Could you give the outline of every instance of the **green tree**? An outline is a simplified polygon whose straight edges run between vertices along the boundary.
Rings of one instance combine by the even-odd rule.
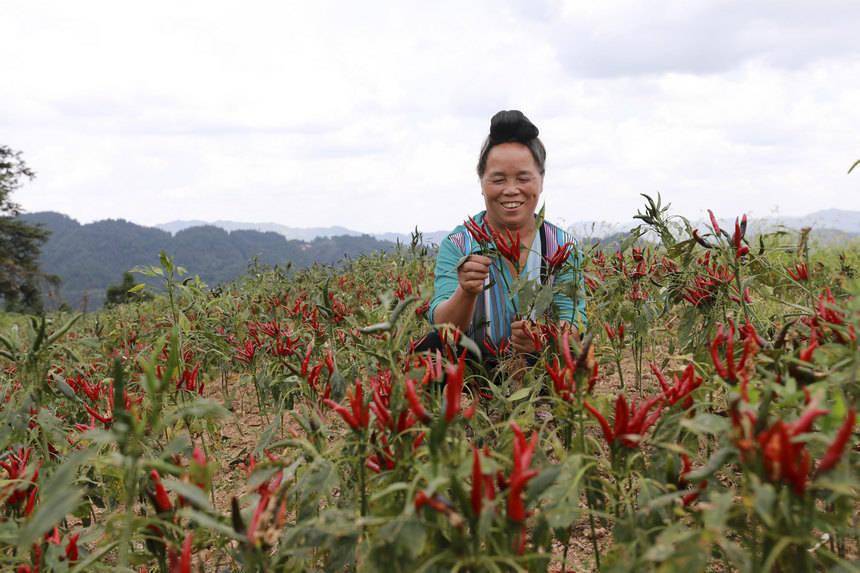
[[[40,283],[44,280],[56,283],[54,277],[47,277],[40,272],[38,265],[41,247],[49,236],[49,232],[39,227],[31,225],[17,219],[21,211],[20,205],[11,201],[11,194],[22,186],[23,181],[33,179],[35,174],[22,159],[20,151],[15,151],[7,146],[0,145],[0,297],[3,301],[7,311],[39,313],[43,311]]]
[[[106,290],[106,295],[105,304],[108,306],[152,299],[154,297],[149,293],[144,291],[134,292],[130,292],[136,285],[134,278],[130,271],[123,272],[122,282],[117,285],[109,285]]]

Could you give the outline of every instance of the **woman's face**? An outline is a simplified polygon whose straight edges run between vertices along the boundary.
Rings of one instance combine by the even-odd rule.
[[[482,193],[485,199],[487,217],[492,227],[509,229],[513,231],[523,229],[532,224],[538,199],[542,191],[543,178],[529,149],[523,144],[512,142],[497,145],[491,148],[487,158],[486,168],[481,180]]]

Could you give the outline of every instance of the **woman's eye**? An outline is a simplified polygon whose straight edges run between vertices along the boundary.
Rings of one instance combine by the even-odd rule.
[[[491,180],[493,184],[503,184],[505,180],[502,178],[495,178]]]
[[[531,181],[531,177],[525,176],[521,176],[517,178],[520,183],[527,183]]]

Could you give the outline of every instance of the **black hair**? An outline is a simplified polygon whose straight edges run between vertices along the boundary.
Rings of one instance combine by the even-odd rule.
[[[520,110],[503,110],[496,113],[492,118],[490,124],[490,133],[484,142],[481,150],[477,167],[478,176],[482,177],[485,171],[488,156],[491,149],[496,145],[504,143],[515,142],[525,145],[531,153],[538,167],[539,172],[543,176],[545,171],[546,149],[538,136],[540,131]]]

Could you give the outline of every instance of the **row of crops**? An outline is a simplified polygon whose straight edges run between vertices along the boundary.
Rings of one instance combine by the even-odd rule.
[[[415,346],[430,327],[423,317],[432,289],[434,254],[416,242],[399,250],[299,272],[254,267],[238,282],[211,290],[167,257],[140,272],[159,279],[164,291],[156,299],[83,316],[61,314],[11,320],[0,332],[0,569],[20,571],[589,571],[852,571],[858,569],[858,351],[860,246],[810,249],[808,232],[747,237],[744,217],[727,230],[714,222],[699,231],[650,200],[638,217],[654,242],[630,239],[617,252],[591,247],[556,258],[553,271],[576,273],[582,287],[516,284],[521,302],[543,317],[554,288],[587,300],[588,320],[572,326],[541,317],[530,329],[537,352],[529,357],[443,328],[443,349],[420,353]],[[488,256],[504,257],[505,242],[489,233],[482,246]]]

